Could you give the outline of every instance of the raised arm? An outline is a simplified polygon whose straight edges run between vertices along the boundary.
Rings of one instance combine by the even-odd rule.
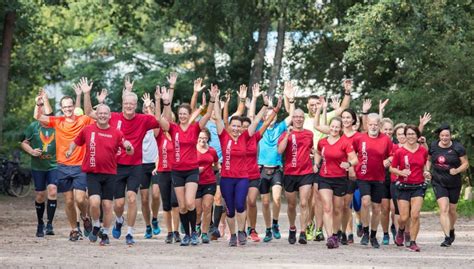
[[[142,97],[142,98],[144,109],[145,114],[152,115],[154,115],[152,107],[153,106],[153,102],[152,101],[149,93],[144,93]]]
[[[192,111],[194,111],[198,108],[196,108],[197,104],[197,100],[200,92],[205,88],[205,85],[202,85],[202,78],[199,78],[194,81],[193,93],[190,104]]]
[[[169,76],[168,78],[167,76],[167,80],[169,84],[169,88],[170,100],[171,103],[173,101],[175,88],[176,83],[177,79],[178,76],[176,72],[171,72]],[[168,116],[170,117],[167,119],[171,120],[171,108],[169,111],[170,114],[165,116],[169,117]]]
[[[291,81],[286,81],[284,85],[284,93],[285,109],[287,109],[287,110],[289,114],[287,118],[285,120],[286,125],[289,125],[291,122],[293,114],[295,110],[295,89],[292,84]],[[288,103],[288,108],[286,108],[286,102]]]
[[[385,101],[379,100],[379,115],[380,119],[383,119],[384,113],[385,108],[389,101],[389,99],[387,99],[383,100]]]
[[[239,89],[239,95],[238,93],[239,99],[238,106],[236,112],[232,115],[238,116],[242,116],[244,113],[246,105],[247,95],[247,86],[245,85],[241,85]]]
[[[329,127],[325,121],[321,122],[320,119],[321,110],[325,101],[323,96],[321,96],[320,99],[320,103],[317,107],[316,113],[314,119],[314,128],[320,132],[325,134],[329,134]],[[324,113],[323,111],[323,114],[326,114],[327,110],[327,108]],[[323,118],[326,118],[326,115],[323,115]]]
[[[167,132],[169,129],[170,125],[168,119],[164,116],[160,116],[159,112],[157,112],[161,110],[159,109],[158,108],[155,112],[155,115],[156,119],[160,124],[161,129],[165,132]],[[169,98],[170,98],[169,90],[168,90],[164,87],[162,87],[161,90],[161,98],[163,102],[164,110],[165,110],[170,106],[171,102]],[[160,87],[158,85],[156,91]],[[159,99],[155,102],[159,103]],[[155,90],[155,95],[156,97],[156,92]]]
[[[41,89],[40,92],[40,96],[43,102],[43,108],[44,114],[48,115],[52,113],[53,111],[51,105],[50,105],[48,96],[45,90],[43,89]]]
[[[81,108],[81,103],[82,91],[80,87],[77,87],[77,85],[74,85],[73,88],[76,95],[75,104],[75,108]]]
[[[204,128],[207,123],[211,117],[213,108],[216,103],[216,100],[217,94],[219,91],[218,87],[217,85],[213,85],[211,84],[210,98],[208,108],[206,112],[203,117],[199,120],[199,125],[201,129]]]
[[[216,126],[218,135],[220,135],[223,131],[225,127],[222,120],[222,112],[220,106],[220,102],[216,102],[215,106],[214,107],[215,114],[216,120]],[[217,94],[216,98],[219,98],[219,92],[217,92]]]
[[[98,119],[95,111],[93,110],[91,100],[90,93],[93,85],[92,81],[89,85],[87,78],[82,77],[84,78],[81,78],[79,84],[77,84],[83,93],[84,95],[84,110],[85,114],[94,119]]]
[[[43,108],[44,110],[44,105],[43,100],[41,96],[37,96],[35,99],[35,104],[34,113],[33,117],[41,123],[41,124],[46,126],[49,125],[49,117],[44,115]]]
[[[258,97],[262,95],[262,93],[260,90],[260,85],[257,83],[252,86],[252,97],[249,110],[248,109],[247,117],[251,119],[253,121],[254,117],[255,119],[256,106]]]
[[[190,123],[194,122],[203,111],[207,109],[206,99],[206,95],[203,91],[202,98],[202,104],[195,110],[191,113],[190,117],[188,122]]]
[[[273,120],[277,117],[278,113],[281,108],[282,104],[282,98],[281,95],[278,99],[277,106],[272,109],[272,113],[271,114],[264,122],[259,130],[260,134],[263,135],[266,130]]]
[[[254,119],[248,129],[249,135],[252,136],[255,132],[256,129],[264,114],[266,114],[269,103],[267,95],[263,95],[264,101],[264,103],[262,107],[259,112]]]
[[[425,112],[423,116],[420,116],[419,126],[418,126],[420,133],[423,133],[424,128],[426,125],[431,119],[431,114],[426,112]]]
[[[362,110],[362,117],[361,128],[363,132],[367,132],[368,130],[367,121],[368,123],[368,116],[370,109],[372,105],[371,99],[366,99],[363,101]]]
[[[225,99],[226,97],[223,107],[223,119],[225,128],[228,128],[229,126],[229,105],[232,93],[232,91],[228,90],[227,92],[226,90]]]
[[[349,108],[351,99],[351,94],[353,83],[352,79],[345,79],[343,83],[344,89],[344,97],[340,106],[336,111],[336,115],[339,116],[340,116],[345,109]]]

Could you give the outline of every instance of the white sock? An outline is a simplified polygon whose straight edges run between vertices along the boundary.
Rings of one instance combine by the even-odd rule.
[[[128,227],[127,234],[133,235],[133,227],[129,226]]]
[[[121,217],[116,217],[116,222],[121,224],[124,223],[124,219],[123,216],[119,216]]]
[[[100,220],[93,220],[93,226],[95,227],[99,227],[100,229]]]
[[[109,231],[109,228],[105,228],[105,226],[102,230],[102,233],[108,235]]]

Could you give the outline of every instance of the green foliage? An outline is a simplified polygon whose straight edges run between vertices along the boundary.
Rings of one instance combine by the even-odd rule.
[[[457,205],[457,211],[459,215],[465,217],[470,217],[468,218],[474,217],[474,201],[470,201],[466,200],[463,199],[463,194],[465,190],[463,189],[462,193]],[[439,208],[436,199],[435,195],[431,186],[430,185],[425,194],[424,200],[422,208],[422,211],[426,212],[430,212],[434,211],[439,212]]]

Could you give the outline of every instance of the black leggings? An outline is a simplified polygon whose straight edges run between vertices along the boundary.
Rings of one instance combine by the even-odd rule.
[[[173,208],[178,207],[178,203],[177,200],[172,181],[171,172],[160,172],[157,174],[158,178],[158,184],[160,188],[160,192],[163,206],[163,210],[167,212],[169,211]]]

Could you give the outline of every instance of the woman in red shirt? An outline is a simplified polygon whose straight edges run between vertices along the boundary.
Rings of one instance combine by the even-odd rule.
[[[172,171],[171,171],[173,183],[179,206],[180,215],[180,219],[185,231],[185,236],[181,242],[181,246],[195,245],[199,245],[199,240],[196,230],[196,218],[195,201],[196,193],[198,188],[199,174],[196,145],[200,131],[206,124],[210,118],[216,99],[217,87],[211,87],[210,99],[207,112],[198,122],[190,122],[191,108],[188,104],[183,104],[178,107],[178,124],[171,123],[164,117],[157,118],[163,131],[169,131],[173,140],[174,151],[173,158]],[[169,92],[165,89],[161,96],[164,106],[170,106],[171,100]],[[199,78],[195,83],[195,87],[201,87],[201,81]]]
[[[398,196],[398,205],[400,214],[399,223],[399,228],[396,236],[395,243],[399,246],[403,246],[404,236],[405,224],[410,217],[411,222],[410,229],[410,235],[411,239],[409,249],[413,251],[419,252],[420,250],[416,243],[416,239],[420,226],[420,213],[426,188],[425,185],[425,178],[431,178],[431,174],[428,171],[427,167],[428,157],[428,153],[427,149],[419,144],[418,140],[421,135],[419,129],[413,125],[407,125],[404,130],[407,141],[403,146],[395,152],[391,166],[389,171],[397,176],[397,187],[399,191]]]
[[[348,189],[348,183],[347,172],[349,168],[357,164],[357,157],[349,140],[345,139],[341,137],[342,131],[342,118],[336,117],[329,122],[330,132],[328,137],[320,140],[318,144],[315,156],[315,172],[319,169],[319,182],[318,187],[322,198],[323,206],[323,222],[328,236],[327,245],[328,248],[338,248],[338,240],[336,232],[340,229],[341,223],[342,212],[344,204],[344,197]]]
[[[230,246],[237,246],[237,240],[241,246],[246,244],[247,236],[245,231],[246,217],[246,202],[249,186],[249,173],[247,163],[247,143],[255,133],[256,128],[265,113],[268,106],[268,99],[264,95],[264,105],[246,131],[241,130],[243,122],[240,116],[235,116],[231,117],[229,127],[225,129],[222,118],[219,104],[216,104],[216,112],[215,110],[217,129],[222,151],[223,159],[221,171],[221,177],[220,188],[226,204],[227,216],[227,220],[231,236],[229,243]],[[238,232],[238,241],[236,236],[235,218],[237,210]],[[214,87],[218,92],[217,86]]]
[[[210,147],[208,143],[211,136],[209,130],[204,127],[199,134],[197,148],[199,171],[199,178],[198,189],[196,195],[196,207],[198,220],[199,224],[197,224],[202,230],[201,237],[202,243],[209,243],[208,230],[211,219],[211,208],[213,203],[216,190],[216,178],[214,170],[218,168],[218,158],[216,150],[214,148]]]

